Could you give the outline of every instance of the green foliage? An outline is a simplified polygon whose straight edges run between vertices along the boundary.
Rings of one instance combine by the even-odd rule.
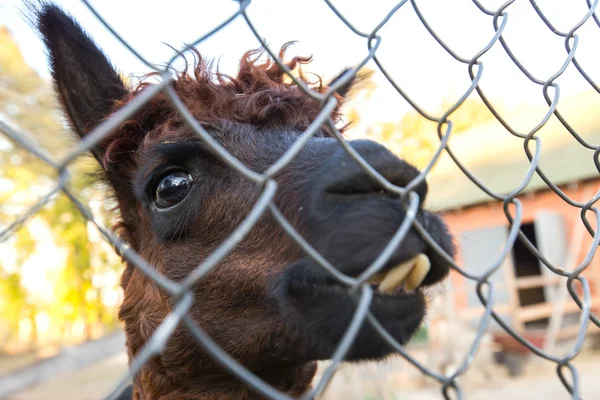
[[[440,139],[438,135],[438,124],[427,119],[416,112],[407,113],[399,122],[385,122],[374,128],[372,133],[399,155],[419,168],[425,167],[431,160],[440,143]],[[452,121],[451,135],[456,136],[470,129],[471,127],[494,119],[493,115],[487,108],[483,102],[478,99],[467,99],[457,110],[447,118]],[[444,102],[434,115],[441,116],[454,104],[450,102]],[[441,134],[446,134],[447,125],[441,125]]]
[[[438,124],[425,118],[415,110],[404,115],[400,120],[382,121],[368,127],[367,137],[382,143],[399,156],[419,168],[425,167],[431,160],[440,143],[438,132]],[[451,135],[455,136],[468,130],[473,126],[495,119],[493,115],[478,97],[470,97],[464,103],[447,118],[452,121],[452,128]],[[361,122],[360,107],[351,101],[345,112],[348,119],[354,123]],[[372,82],[367,81],[362,84],[361,95],[364,101],[368,101],[376,87]],[[436,112],[431,114],[439,118],[454,105],[454,101],[447,100],[442,103]],[[441,130],[442,135],[446,133],[447,125],[442,125]]]
[[[0,244],[0,254],[12,253],[14,257],[0,257],[0,326],[8,326],[8,334],[0,331],[0,339],[13,340],[19,336],[20,324],[25,320],[31,321],[30,338],[34,346],[41,339],[36,317],[41,313],[49,317],[51,329],[62,331],[69,329],[77,320],[84,323],[84,338],[92,335],[92,327],[113,327],[116,323],[116,306],[105,306],[101,299],[105,290],[116,290],[116,282],[110,288],[94,287],[93,282],[94,275],[120,270],[120,262],[106,253],[114,251],[109,247],[90,242],[87,222],[67,196],[61,193],[21,227],[5,242]],[[61,121],[57,99],[50,83],[44,80],[26,65],[17,45],[6,28],[0,26],[0,118],[24,134],[55,159],[61,158],[72,145],[72,139]],[[29,207],[34,204],[56,184],[57,172],[27,151],[5,141],[0,134],[0,228],[6,226]],[[85,204],[98,195],[89,176],[91,163],[77,162],[70,169],[72,180],[69,185]],[[49,242],[66,253],[65,261],[56,269],[45,270],[44,250]],[[26,276],[24,267],[36,255],[40,261],[39,276]],[[33,218],[51,231],[51,238],[39,239],[32,223]],[[27,287],[27,279],[38,285],[43,284],[51,296],[43,296]],[[56,263],[56,260],[48,259],[47,263]],[[108,215],[102,215],[108,224]]]

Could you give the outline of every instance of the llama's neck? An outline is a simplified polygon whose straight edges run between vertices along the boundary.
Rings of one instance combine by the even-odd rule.
[[[221,375],[217,376],[205,376],[178,378],[175,383],[170,377],[159,376],[155,373],[141,371],[135,384],[133,400],[176,400],[226,400],[230,399],[251,400],[263,399],[264,398],[234,377]],[[266,383],[280,391],[292,396],[299,396],[309,389],[317,368],[316,362],[310,362],[299,366],[278,368],[267,371],[259,375]]]

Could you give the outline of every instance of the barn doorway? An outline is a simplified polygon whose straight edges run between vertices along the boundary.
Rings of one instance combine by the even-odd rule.
[[[513,247],[513,253],[515,273],[516,278],[539,276],[541,277],[542,273],[538,259],[533,255],[518,238]],[[518,289],[519,306],[526,306],[541,303],[547,301],[543,286],[537,287]],[[521,230],[533,245],[537,248],[537,241],[534,222],[521,225]]]

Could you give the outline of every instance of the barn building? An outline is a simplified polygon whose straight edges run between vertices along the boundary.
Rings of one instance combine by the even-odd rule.
[[[468,273],[480,276],[498,259],[507,242],[510,226],[504,212],[503,203],[487,194],[469,179],[456,165],[448,155],[444,154],[428,178],[429,192],[426,208],[439,212],[449,226],[456,241],[458,262]],[[573,338],[579,330],[578,322],[579,308],[569,295],[564,296],[558,288],[565,287],[566,279],[550,272],[518,239],[499,269],[491,278],[495,285],[495,311],[517,332],[539,345],[543,345],[553,313],[562,315],[555,331],[556,340]],[[517,198],[522,202],[522,231],[543,255],[555,265],[571,270],[582,264],[594,240],[581,223],[580,209],[570,205],[552,190],[536,173]],[[450,138],[449,146],[466,169],[494,193],[507,194],[515,190],[526,177],[530,164],[523,147],[523,139],[513,136],[496,120]],[[539,165],[548,178],[573,201],[586,203],[600,190],[600,175],[593,161],[593,151],[580,143],[565,129],[556,117],[552,116],[548,123],[535,134],[542,139]],[[600,104],[597,93],[583,93],[560,101],[558,109],[583,140],[595,146],[600,144]],[[451,277],[452,296],[457,317],[476,327],[484,309],[477,296],[474,282],[453,271]],[[548,108],[541,107],[523,110],[506,120],[519,133],[527,133],[541,121]],[[600,316],[600,256],[596,255],[582,275],[588,279],[592,295],[592,312]],[[491,330],[499,341],[512,341],[494,321]],[[586,214],[595,229],[595,215],[591,211]],[[535,153],[535,142],[531,140],[529,148]],[[589,333],[595,331],[594,323],[590,323]],[[508,208],[515,216],[515,206]]]

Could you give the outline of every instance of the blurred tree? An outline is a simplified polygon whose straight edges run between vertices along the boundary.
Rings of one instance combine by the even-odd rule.
[[[35,71],[26,64],[17,44],[12,38],[10,31],[5,27],[0,27],[0,114],[4,120],[8,119],[19,131],[29,134],[29,139],[33,140],[51,154],[59,157],[68,146],[68,136],[64,134],[63,126],[60,120],[60,113],[57,107],[56,97],[50,84],[42,79]]]
[[[429,163],[440,144],[440,139],[438,135],[438,124],[425,118],[415,111],[407,114],[403,117],[399,124],[392,127],[388,126],[381,130],[384,137],[391,132],[396,134],[385,138],[390,141],[390,146],[409,161],[419,168],[424,168]],[[474,96],[467,99],[448,118],[452,123],[451,137],[467,131],[476,125],[496,119],[480,99]],[[433,115],[439,118],[454,105],[454,101],[445,100]],[[441,130],[442,135],[446,133],[447,125],[442,125]]]
[[[91,245],[87,222],[72,203],[64,194],[59,194],[37,214],[52,233],[52,244],[66,251],[67,256],[63,266],[57,271],[45,271],[41,264],[38,279],[48,286],[53,296],[46,298],[31,292],[25,284],[22,267],[44,244],[34,237],[30,223],[26,223],[9,238],[9,243],[0,243],[0,253],[12,251],[15,257],[0,257],[0,326],[7,322],[9,339],[18,338],[23,321],[28,320],[30,324],[29,335],[30,344],[34,347],[39,338],[38,321],[41,312],[50,318],[50,327],[64,331],[78,320],[84,323],[84,339],[92,336],[94,326],[101,325],[111,327],[115,325],[117,311],[114,307],[109,310],[102,300],[103,290],[116,290],[117,282],[110,288],[92,288],[92,282],[95,276],[108,270],[116,271],[120,266],[120,262],[104,253],[113,250],[108,246]],[[53,159],[58,159],[67,152],[73,143],[62,122],[55,93],[50,83],[43,79],[25,63],[19,48],[6,27],[0,27],[0,120],[10,125],[47,152]],[[10,224],[13,220],[52,188],[56,181],[56,172],[27,151],[7,141],[0,135],[0,229]],[[89,174],[92,163],[77,162],[70,168],[72,179],[70,185],[84,203],[99,193],[93,187]],[[99,267],[93,263],[93,259],[104,259],[107,263]],[[107,222],[110,215],[103,213],[102,217]]]
[[[382,121],[366,127],[366,136],[385,145],[392,151],[417,167],[424,168],[431,160],[440,143],[437,133],[437,123],[427,119],[417,112],[413,111],[404,115],[400,120]],[[456,135],[466,131],[474,126],[494,119],[493,115],[479,98],[475,96],[471,96],[456,110],[449,117],[453,124],[451,135]],[[355,125],[361,122],[360,102],[369,101],[377,87],[373,82],[367,79],[357,89],[357,96],[349,102],[346,111],[347,118]],[[437,111],[431,114],[437,117],[441,116],[454,105],[454,101],[447,100],[443,101]],[[442,126],[442,133],[445,133],[446,126]],[[372,71],[368,70],[366,75],[371,75]]]
[[[27,293],[25,289],[21,284],[20,275],[17,270],[8,270],[0,269],[0,296],[2,297],[0,318],[5,320],[10,333],[14,334],[18,332],[21,318],[25,315],[30,315],[35,312],[35,305],[31,305],[27,303]],[[36,244],[27,230],[19,230],[15,235],[15,244],[20,250],[17,254],[16,263],[22,263],[33,251]],[[34,340],[33,336],[30,341]]]

